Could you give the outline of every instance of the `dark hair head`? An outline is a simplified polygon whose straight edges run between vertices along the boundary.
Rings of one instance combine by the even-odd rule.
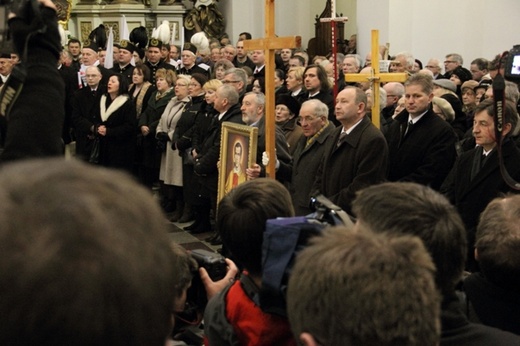
[[[120,95],[124,95],[129,93],[129,83],[127,79],[124,75],[117,73],[110,75],[110,78],[115,77],[119,82],[118,96]]]
[[[308,70],[312,68],[316,68],[317,74],[317,76],[320,81],[320,86],[321,86],[320,90],[324,91],[328,91],[330,89],[330,85],[327,74],[323,66],[311,64],[306,67],[304,72],[303,74],[305,80],[305,74]]]
[[[438,344],[440,333],[440,300],[433,278],[435,267],[421,241],[416,237],[401,235],[375,234],[366,230],[354,232],[346,228],[337,228],[324,231],[322,236],[314,238],[309,245],[298,254],[289,282],[287,295],[289,320],[296,340],[304,332],[310,333],[319,345],[396,345],[417,346]]]
[[[240,36],[244,35],[247,40],[248,40],[252,39],[252,35],[248,32],[243,32],[238,35]]]
[[[482,272],[488,280],[501,287],[515,291],[520,290],[520,257],[517,252],[520,247],[520,226],[518,222],[520,218],[520,195],[513,195],[503,198],[498,198],[492,201],[481,214],[476,236],[476,247],[478,254],[478,261]]]
[[[148,191],[126,174],[82,163],[78,160],[68,161],[61,159],[43,159],[25,161],[5,166],[0,173],[0,223],[0,297],[0,345],[162,345],[171,332],[173,303],[179,292],[177,278],[179,271],[161,210]]]
[[[518,114],[516,110],[516,107],[512,101],[506,100],[504,108],[504,115],[503,124],[511,124],[511,129],[506,135],[506,137],[514,133],[518,123]],[[475,115],[484,111],[490,116],[494,118],[496,114],[493,100],[484,100],[478,104],[474,112]]]
[[[70,38],[67,44],[68,47],[71,43],[78,43],[80,46],[81,49],[81,41],[79,39],[75,38]]]
[[[146,82],[151,80],[151,72],[149,68],[146,64],[142,63],[137,63],[134,69],[136,69],[141,72],[143,76],[143,80]]]
[[[263,236],[267,220],[278,217],[289,217],[294,216],[294,211],[289,193],[285,187],[274,179],[260,178],[240,184],[225,196],[219,203],[216,224],[225,245],[238,263],[249,271],[253,275],[260,275],[263,270],[261,265]]]
[[[415,235],[422,239],[432,258],[437,268],[436,282],[443,294],[453,291],[456,284],[461,278],[466,257],[466,232],[460,216],[453,205],[443,196],[429,187],[413,183],[385,183],[369,187],[361,191],[353,202],[353,211],[360,225],[366,225],[375,232],[384,232]]]

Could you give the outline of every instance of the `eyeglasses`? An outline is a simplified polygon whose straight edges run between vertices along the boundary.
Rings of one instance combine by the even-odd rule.
[[[447,60],[443,62],[446,64],[451,63],[456,63],[456,61],[451,61]]]
[[[223,85],[224,84],[238,83],[241,81],[236,81],[222,80]]]
[[[189,84],[180,83],[176,83],[175,86],[182,87],[187,87],[188,85]]]
[[[317,118],[312,116],[307,116],[301,117],[302,116],[298,117],[298,121],[301,123],[305,122],[307,123],[312,121]]]
[[[430,65],[426,65],[425,68],[439,68],[439,66]]]
[[[196,83],[190,83],[189,86],[196,87],[198,87],[200,85]]]

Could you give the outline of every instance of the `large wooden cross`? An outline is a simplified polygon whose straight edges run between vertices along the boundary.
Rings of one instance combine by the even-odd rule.
[[[409,75],[405,73],[380,73],[379,58],[379,30],[372,30],[371,35],[371,74],[345,74],[345,82],[364,82],[368,81],[371,83],[372,93],[372,122],[376,127],[380,128],[380,87],[381,83],[392,82],[405,82]]]
[[[263,39],[248,40],[244,41],[244,49],[249,50],[264,50],[266,59],[264,70],[265,72],[265,79],[266,101],[264,113],[265,113],[265,125],[266,151],[269,158],[275,158],[275,119],[274,115],[275,103],[274,83],[275,65],[275,50],[286,48],[296,48],[301,46],[301,36],[280,37],[276,37],[275,32],[275,25],[274,21],[275,15],[274,0],[265,0],[265,35]],[[275,178],[275,166],[276,160],[271,159],[266,169],[267,177]]]
[[[348,17],[336,17],[336,7],[335,0],[331,0],[331,18],[321,18],[319,22],[331,22],[332,50],[332,54],[334,63],[333,64],[333,69],[334,81],[338,80],[337,61],[337,49],[336,34],[337,22],[344,22],[348,21]],[[335,101],[338,91],[338,83],[334,83],[333,90],[333,97]]]

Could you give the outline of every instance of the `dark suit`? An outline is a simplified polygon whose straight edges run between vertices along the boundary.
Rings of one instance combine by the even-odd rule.
[[[207,69],[207,70],[197,65],[194,65],[189,69],[185,67],[180,68],[179,73],[179,74],[192,75],[195,73],[198,73],[203,75],[207,77],[208,78],[210,78],[210,69]]]
[[[163,68],[169,70],[176,71],[175,67],[170,64],[169,64],[162,60],[160,60],[157,64],[153,64],[148,61],[145,62],[145,64],[150,70],[150,82],[154,85],[156,84],[156,80],[155,77],[157,70]]]
[[[239,124],[243,124],[242,119],[242,115],[239,104],[235,104],[225,113],[221,120],[218,120],[218,114],[214,117],[204,137],[200,146],[200,151],[195,159],[196,162],[194,168],[195,173],[199,176],[199,181],[202,186],[202,191],[198,194],[202,197],[209,197],[214,196],[216,201],[217,188],[218,186],[218,174],[217,163],[219,159],[220,153],[221,127],[223,122],[231,122]]]
[[[325,152],[325,145],[330,138],[330,135],[335,131],[335,127],[330,121],[318,137],[306,148],[308,137],[302,136],[298,141],[293,154],[293,159],[291,165],[285,165],[281,164],[277,173],[285,177],[290,181],[289,188],[296,216],[305,215],[311,213],[309,205],[313,184],[316,178],[317,171]]]
[[[384,136],[371,122],[366,115],[362,120],[345,139],[341,145],[337,146],[338,140],[343,128],[338,126],[326,141],[323,158],[316,175],[313,191],[318,191],[348,213],[351,213],[351,203],[355,197],[356,192],[364,188],[384,181],[388,159],[388,148]]]
[[[135,67],[129,63],[126,66],[122,67],[121,68],[119,64],[117,64],[109,70],[113,72],[113,73],[117,73],[122,74],[126,78],[128,83],[131,84],[132,84],[132,75]]]
[[[277,159],[285,164],[289,164],[291,160],[291,155],[289,154],[289,150],[285,136],[283,132],[279,127],[275,125],[275,146]],[[256,161],[261,167],[261,172],[260,176],[265,176],[265,167],[262,166],[262,156],[264,151],[266,151],[265,123],[265,116],[261,116],[263,117],[257,123],[256,127],[258,127],[257,148],[257,154]],[[278,175],[276,178],[281,181],[284,181]]]
[[[64,66],[66,65],[61,65],[58,70],[65,84],[65,118],[63,126],[62,135],[63,140],[66,145],[72,141],[71,135],[72,121],[71,123],[72,109],[72,98],[74,94],[77,89],[77,71],[70,67]]]
[[[498,159],[497,150],[495,149],[491,152],[476,175],[472,179],[472,168],[476,160],[480,160],[482,153],[482,147],[477,147],[462,154],[455,164],[447,179],[442,186],[441,190],[451,201],[457,208],[466,227],[468,234],[468,259],[472,265],[473,261],[473,248],[475,241],[475,234],[476,228],[480,214],[485,208],[489,202],[503,193],[515,191],[506,184],[503,179],[500,171]],[[513,141],[507,139],[503,144],[502,153],[506,169],[513,179],[520,180],[520,152]]]
[[[406,131],[409,114],[405,109],[396,117],[388,129],[386,136],[389,149],[389,166],[388,181],[407,181],[426,185],[438,190],[451,169],[456,157],[456,149],[455,145],[457,137],[450,125],[435,114],[429,109],[425,115],[403,136]]]
[[[89,87],[82,88],[75,93],[72,99],[72,109],[71,120],[75,132],[76,142],[76,154],[80,159],[88,160],[90,156],[91,147],[94,133],[91,131],[92,127],[100,123],[96,116],[99,111],[100,100],[101,96],[107,89],[103,86],[99,86],[94,95]]]

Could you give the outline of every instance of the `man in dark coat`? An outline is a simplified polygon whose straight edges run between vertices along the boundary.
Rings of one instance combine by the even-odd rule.
[[[500,169],[496,145],[494,119],[495,113],[493,101],[487,100],[478,105],[475,112],[473,131],[477,147],[462,154],[455,164],[447,179],[442,186],[441,192],[445,194],[457,208],[466,227],[468,234],[468,261],[469,269],[476,269],[473,253],[473,247],[475,243],[475,234],[480,214],[491,200],[504,193],[516,191],[504,181]],[[505,113],[502,133],[504,140],[501,150],[501,154],[507,171],[514,180],[520,180],[520,151],[509,137],[519,121],[513,103],[507,102],[505,108]]]
[[[389,149],[389,166],[388,181],[408,181],[426,185],[438,190],[451,169],[456,157],[456,150],[455,145],[457,138],[453,130],[449,124],[433,113],[430,106],[433,95],[433,83],[431,77],[423,74],[415,74],[409,78],[405,84],[406,109],[401,112],[390,126],[386,135]]]
[[[147,52],[147,58],[145,64],[150,70],[151,76],[150,81],[152,85],[155,85],[156,81],[155,77],[157,70],[163,68],[169,70],[174,70],[175,72],[175,67],[161,59],[161,53],[162,43],[157,39],[153,38],[149,40]]]
[[[335,110],[336,118],[342,125],[329,135],[325,148],[323,157],[317,172],[313,189],[316,194],[320,193],[347,212],[351,213],[351,203],[355,197],[357,191],[367,187],[384,181],[388,160],[388,148],[385,139],[380,130],[376,128],[366,116],[366,105],[367,101],[366,94],[358,87],[348,86],[338,94]]]
[[[71,119],[75,133],[76,141],[76,154],[78,158],[89,161],[94,136],[95,126],[98,122],[96,118],[96,113],[100,105],[100,99],[102,94],[106,92],[106,86],[101,83],[102,76],[99,68],[95,66],[87,67],[86,76],[88,86],[80,89],[74,95],[72,99],[72,112]]]
[[[422,240],[436,267],[435,282],[442,299],[441,308],[441,338],[440,345],[447,346],[520,345],[520,337],[504,331],[479,324],[469,322],[462,309],[460,301],[455,292],[456,285],[462,280],[466,250],[466,240],[464,226],[453,205],[439,193],[427,187],[411,183],[385,183],[377,186],[370,187],[360,192],[354,201],[353,209],[357,219],[356,228],[361,229],[365,226],[376,232],[383,232],[388,234],[417,236]]]
[[[117,62],[110,70],[115,73],[119,73],[125,76],[125,77],[130,85],[132,82],[132,76],[134,67],[131,63],[132,57],[136,47],[132,43],[127,40],[121,40],[119,52],[117,58]]]
[[[193,45],[189,43],[186,43],[183,48],[181,55],[182,66],[179,70],[179,74],[192,75],[196,73],[203,74],[206,78],[210,78],[210,74],[209,67],[205,69],[201,67],[196,64],[196,58],[197,48]]]
[[[194,205],[195,217],[196,222],[184,229],[189,230],[193,233],[200,233],[211,229],[209,217],[210,208],[216,210],[218,186],[218,169],[217,164],[220,154],[221,128],[223,122],[231,122],[243,125],[240,107],[238,103],[239,97],[235,88],[229,85],[223,85],[217,89],[214,104],[214,108],[219,114],[214,117],[207,130],[193,139],[193,156],[195,160],[194,171],[198,178],[199,199],[197,203],[199,205]]]
[[[260,165],[266,149],[265,116],[265,95],[261,93],[250,92],[245,94],[241,105],[242,119],[245,124],[249,126],[258,128],[258,132],[256,164],[246,169],[246,172],[249,178],[256,178],[260,176],[265,176],[265,165]],[[275,126],[275,145],[277,160],[278,160],[285,164],[289,164],[291,159],[286,139],[282,130],[277,126]],[[282,180],[281,176],[277,176],[277,180]]]
[[[289,189],[296,215],[306,215],[311,213],[309,206],[311,191],[321,159],[324,155],[325,151],[325,145],[329,137],[334,131],[335,127],[332,123],[328,121],[328,107],[322,102],[318,100],[307,100],[303,104],[300,110],[299,120],[304,134],[297,143],[293,156],[292,161],[290,165],[281,165],[276,175],[288,176],[289,184]]]

